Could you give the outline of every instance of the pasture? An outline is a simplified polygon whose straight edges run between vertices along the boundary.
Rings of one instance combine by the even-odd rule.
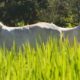
[[[61,41],[60,40],[58,44],[56,40],[51,40],[47,42],[46,45],[42,44],[41,46],[37,44],[37,48],[35,49],[28,44],[28,45],[26,44],[22,47],[24,47],[23,50],[19,49],[20,50],[16,52],[16,47],[13,46],[11,50],[10,51],[8,50],[4,47],[5,48],[0,48],[0,80],[80,80],[80,45],[75,41],[74,40],[74,44],[70,45],[68,41],[67,40],[63,42]]]

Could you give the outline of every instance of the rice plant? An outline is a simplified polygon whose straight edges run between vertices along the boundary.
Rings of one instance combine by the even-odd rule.
[[[36,49],[32,47],[28,44],[27,46],[27,44],[23,46],[23,50],[21,50],[21,47],[17,52],[14,46],[11,50],[7,50],[6,48],[0,48],[0,80],[80,80],[80,45],[75,42],[73,43],[75,44],[70,45],[68,41],[67,40],[63,42],[61,41],[57,42],[56,40],[51,40],[49,41],[45,44],[43,43],[40,45],[37,44],[36,47],[37,45]]]

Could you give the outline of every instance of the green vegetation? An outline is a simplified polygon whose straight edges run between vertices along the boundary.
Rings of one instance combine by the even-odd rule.
[[[20,21],[22,26],[24,22],[24,25],[29,24],[30,24],[42,21],[48,22],[52,22],[59,26],[66,27],[71,27],[71,26],[73,27],[77,25],[80,25],[80,0],[0,0],[0,21],[1,21],[7,25],[12,26],[16,26],[16,23],[19,27],[20,23],[19,25]]]
[[[80,80],[80,46],[75,40],[74,44],[69,44],[69,42],[67,40],[63,42],[61,41],[58,42],[54,40],[50,40],[52,41],[48,41],[44,46],[44,44],[40,45],[38,45],[38,43],[36,48],[34,48],[29,45],[24,45],[23,47],[23,51],[20,47],[19,51],[16,50],[16,47],[12,46],[14,47],[10,50],[8,50],[4,47],[5,48],[0,48],[0,80]],[[72,27],[80,24],[80,0],[1,0],[0,3],[0,21],[1,21],[5,24],[11,26],[22,26],[26,24],[29,24],[34,23],[39,21],[52,22],[56,24],[57,25],[64,27]]]
[[[49,40],[51,41],[48,41],[46,45],[42,44],[41,46],[39,45],[37,45],[37,48],[33,48],[29,45],[25,45],[23,46],[23,50],[19,49],[20,50],[16,52],[14,46],[10,51],[4,48],[2,50],[0,47],[0,80],[80,80],[80,45],[78,45],[75,41],[74,44],[69,45],[68,41],[60,42],[62,41],[58,42],[54,40]]]

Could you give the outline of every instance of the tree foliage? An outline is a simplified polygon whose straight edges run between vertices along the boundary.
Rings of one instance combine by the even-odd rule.
[[[67,27],[79,25],[80,23],[80,1],[78,0],[73,1],[75,0],[1,0],[0,3],[0,21],[4,22],[6,24],[11,26],[15,26],[17,23],[22,22],[20,23],[24,22],[24,24],[28,24],[27,23],[29,24],[34,23],[40,21],[52,22],[60,26],[64,27],[69,26]]]

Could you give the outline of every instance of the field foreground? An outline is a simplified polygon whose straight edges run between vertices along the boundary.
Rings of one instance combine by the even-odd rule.
[[[31,47],[28,45],[24,45],[24,49],[23,50],[19,49],[20,50],[16,52],[15,48],[11,48],[13,49],[11,50],[10,51],[4,48],[5,49],[0,49],[0,80],[80,80],[80,45],[75,42],[73,42],[75,43],[71,45],[67,42],[69,41],[61,42],[61,40],[58,44],[57,41],[54,41],[53,40],[49,41],[46,45],[42,44],[40,47],[38,44],[36,49],[35,49]]]

